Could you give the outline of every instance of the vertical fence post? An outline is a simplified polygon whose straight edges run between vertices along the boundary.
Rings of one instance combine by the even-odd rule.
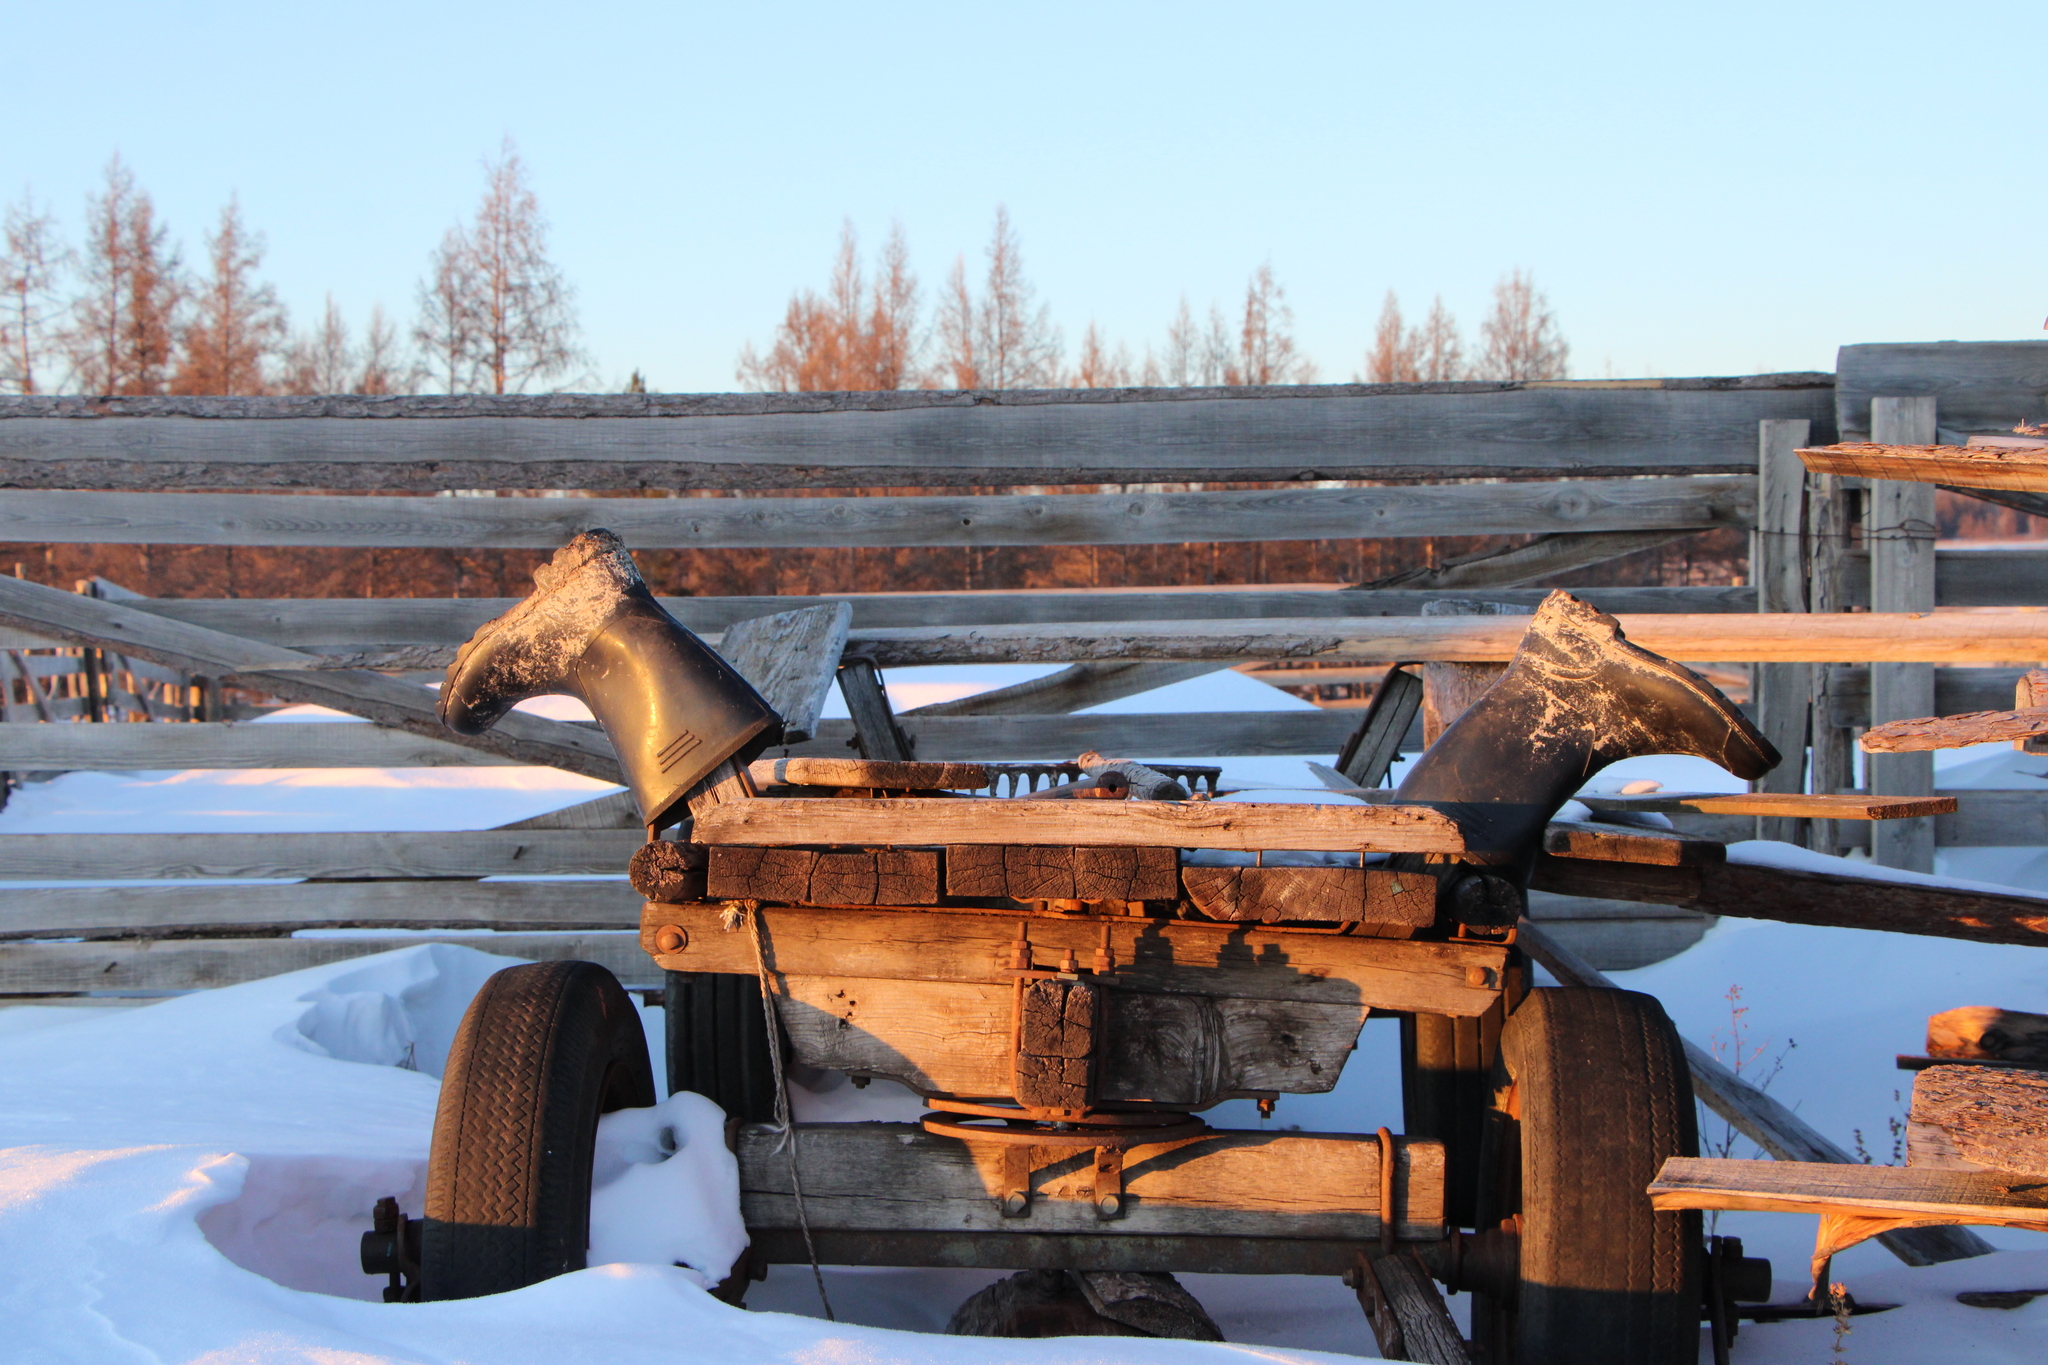
[[[1805,612],[1808,608],[1807,559],[1804,550],[1806,478],[1796,450],[1809,441],[1810,421],[1773,419],[1759,422],[1759,474],[1756,525],[1751,538],[1751,571],[1759,612]],[[1799,793],[1805,790],[1806,755],[1815,665],[1795,663],[1753,664],[1751,696],[1759,728],[1784,757],[1778,767],[1750,784],[1755,792]],[[1758,817],[1758,837],[1798,843],[1803,821],[1787,817]]]
[[[1869,493],[1866,532],[1872,572],[1871,601],[1873,612],[1928,612],[1935,607],[1935,488],[1930,484],[1873,479]],[[1871,715],[1873,724],[1934,714],[1934,665],[1918,663],[1877,663],[1871,667]],[[1931,873],[1934,863],[1934,822],[1931,816],[1872,824],[1872,860],[1886,866]],[[1923,445],[1936,443],[1936,402],[1932,396],[1872,399],[1872,439],[1879,444]],[[1866,762],[1873,794],[1917,796],[1933,793],[1933,754],[1925,752],[1867,755]]]
[[[1808,608],[1813,613],[1839,613],[1845,609],[1842,574],[1856,520],[1847,479],[1833,474],[1811,474],[1807,490]],[[1810,714],[1811,760],[1811,790],[1818,794],[1835,794],[1853,786],[1852,731],[1834,722],[1834,664],[1814,664]],[[1817,852],[1832,855],[1840,853],[1837,822],[1829,820],[1808,821],[1808,847]]]

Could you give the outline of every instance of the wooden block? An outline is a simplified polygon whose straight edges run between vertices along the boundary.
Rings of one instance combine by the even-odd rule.
[[[721,899],[754,899],[799,905],[809,899],[812,874],[818,855],[810,850],[790,848],[760,848],[722,845],[710,847],[707,877],[708,895]]]
[[[1085,900],[1173,900],[1179,897],[1179,850],[1165,847],[1080,847],[1073,849],[1074,898]]]
[[[1076,899],[1074,868],[1074,849],[1067,847],[1016,845],[1005,848],[1006,895],[1019,900]]]
[[[1926,1048],[1929,1058],[1985,1059],[2024,1064],[2048,1065],[2048,1015],[2006,1010],[1993,1007],[1960,1007],[1929,1017]]]
[[[935,904],[939,898],[939,855],[936,850],[922,849],[884,849],[872,850],[875,867],[876,885],[875,904],[909,906]]]
[[[877,903],[878,882],[875,853],[867,850],[819,852],[813,865],[808,895],[804,898],[808,903],[824,905],[872,905]]]
[[[1438,885],[1437,878],[1423,874],[1396,872],[1378,869],[1367,869],[1365,877],[1366,898],[1365,921],[1421,928],[1429,927],[1435,922]]]
[[[1008,896],[1008,879],[1005,862],[1005,849],[1000,846],[978,845],[951,845],[945,849],[945,881],[947,894],[958,896],[982,898],[999,898]]]
[[[1381,869],[1268,867],[1186,867],[1181,875],[1190,900],[1208,917],[1226,921],[1368,922],[1424,928],[1434,922],[1437,880],[1424,873],[1397,873]]]
[[[1715,866],[1726,861],[1726,847],[1718,841],[1689,838],[1679,834],[1650,830],[1633,830],[1587,822],[1553,821],[1545,830],[1544,851],[1554,855],[1601,861],[1623,862],[1659,866]]]
[[[1018,1103],[1029,1107],[1068,1110],[1078,1110],[1087,1107],[1093,1063],[1083,1059],[1048,1058],[1019,1053],[1016,1058],[1013,1094]]]
[[[988,787],[991,779],[985,765],[953,762],[906,762],[860,759],[794,757],[758,760],[749,767],[756,786],[809,786],[866,788],[880,790],[980,790]]]
[[[2036,1176],[2048,1176],[2048,1075],[2036,1071],[1963,1065],[1930,1067],[1915,1076],[1910,1121],[1939,1130],[1962,1158],[1981,1167]]]
[[[648,901],[671,903],[702,900],[707,892],[707,851],[701,845],[656,839],[642,846],[631,858],[628,874],[631,885]]]
[[[1018,994],[1018,1026],[1014,1093],[1019,1103],[1036,1107],[1079,1109],[1087,1106],[1091,1089],[1100,995],[1094,986],[1086,982],[1045,979],[1021,983]]]

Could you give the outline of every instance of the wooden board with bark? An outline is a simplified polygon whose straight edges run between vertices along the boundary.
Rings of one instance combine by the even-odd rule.
[[[1896,445],[1862,442],[1801,449],[1798,456],[1810,471],[1834,475],[1979,488],[2048,491],[2048,449],[2029,447],[1992,447],[1944,445]]]
[[[1914,1168],[1985,1169],[2048,1178],[2048,1072],[1965,1065],[1936,1065],[1919,1072],[1915,1078],[1909,1115],[1909,1160]]]

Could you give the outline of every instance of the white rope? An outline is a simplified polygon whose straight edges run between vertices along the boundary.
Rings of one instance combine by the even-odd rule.
[[[766,960],[765,933],[758,904],[748,904],[743,911],[750,927],[757,963],[757,971],[764,1012],[768,1049],[774,1085],[775,1123],[781,1135],[779,1144],[786,1150],[793,1195],[799,1223],[817,1290],[828,1321],[837,1322],[824,1281],[810,1226],[799,1172],[797,1127],[792,1120],[786,1080],[782,1063],[782,1053],[776,997]]]

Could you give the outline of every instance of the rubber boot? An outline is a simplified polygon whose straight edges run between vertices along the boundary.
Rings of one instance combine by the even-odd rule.
[[[1440,735],[1399,785],[1397,801],[1436,806],[1459,821],[1469,848],[1460,861],[1487,866],[1492,875],[1526,889],[1546,826],[1560,806],[1597,772],[1622,758],[1680,753],[1710,759],[1742,779],[1759,777],[1781,761],[1776,750],[1722,693],[1695,672],[1627,642],[1614,618],[1559,590],[1545,599],[1504,676]]]
[[[649,592],[618,537],[605,529],[581,533],[535,573],[536,590],[517,607],[482,626],[459,651],[439,692],[439,718],[456,733],[477,734],[489,729],[519,701],[543,694],[568,694],[586,703],[612,743],[646,825],[668,825],[670,812],[697,782],[728,757],[750,758],[781,735],[781,718],[725,660],[666,612]]]

